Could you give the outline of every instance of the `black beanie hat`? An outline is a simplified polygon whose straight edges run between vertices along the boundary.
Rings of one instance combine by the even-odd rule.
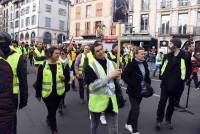
[[[112,47],[113,50],[116,46],[117,48],[117,44],[113,44]]]
[[[178,38],[173,38],[169,41],[171,42],[175,45],[174,46],[178,47],[176,48],[181,48],[181,44],[182,44],[181,40]]]

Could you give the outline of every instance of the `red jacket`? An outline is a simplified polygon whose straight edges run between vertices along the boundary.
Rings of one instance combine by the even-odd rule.
[[[199,69],[199,67],[194,67],[192,66],[192,73],[198,73]],[[196,65],[198,61],[197,60],[195,57],[192,57],[191,61],[193,66],[195,63]]]

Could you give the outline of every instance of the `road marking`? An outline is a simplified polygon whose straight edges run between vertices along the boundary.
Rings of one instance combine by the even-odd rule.
[[[153,96],[161,98],[160,97],[160,95],[154,94],[153,95]]]
[[[152,81],[156,81],[160,82],[162,80],[155,79],[151,79]]]

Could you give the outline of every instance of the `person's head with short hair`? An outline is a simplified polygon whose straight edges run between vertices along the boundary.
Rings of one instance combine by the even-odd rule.
[[[4,32],[0,32],[0,48],[3,53],[5,56],[9,54],[10,53],[10,49],[9,45],[11,44],[11,37],[8,33]]]
[[[47,59],[49,59],[55,62],[58,61],[60,54],[60,49],[54,46],[53,46],[49,48],[48,47],[46,54]]]
[[[195,51],[195,45],[193,41],[187,41],[185,46],[185,50],[187,50],[187,51],[192,53],[193,52]]]
[[[92,45],[91,50],[91,51],[93,55],[96,59],[104,59],[105,57],[105,52],[103,46],[103,44],[101,42],[95,41],[96,42]]]
[[[112,51],[115,53],[113,54],[117,54],[118,50],[118,45],[117,44],[113,44],[112,47]]]
[[[182,44],[181,40],[178,38],[175,37],[171,39],[168,46],[171,51],[175,51],[176,49],[180,49]]]
[[[87,54],[90,50],[90,46],[86,44],[87,45],[83,45],[83,53]]]
[[[13,39],[12,44],[14,47],[18,47],[18,41],[14,40]]]
[[[144,61],[145,59],[144,60],[145,55],[145,51],[143,47],[136,47],[135,52],[135,59],[139,61]]]

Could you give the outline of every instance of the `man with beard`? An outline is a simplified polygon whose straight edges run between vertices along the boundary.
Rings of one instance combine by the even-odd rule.
[[[187,72],[185,54],[181,49],[180,51],[181,45],[181,40],[178,38],[172,38],[170,41],[169,45],[169,49],[172,51],[164,56],[162,64],[160,73],[161,83],[160,88],[161,86],[161,91],[160,100],[158,105],[157,114],[157,119],[156,128],[159,129],[161,128],[161,124],[163,120],[163,119],[165,115],[166,124],[167,128],[169,129],[173,129],[173,126],[171,122],[172,117],[176,100],[177,100],[177,95],[178,97],[180,93],[181,95],[182,88],[183,90],[185,80],[187,76],[186,77]],[[165,107],[168,99],[169,101],[168,106],[165,114]]]

